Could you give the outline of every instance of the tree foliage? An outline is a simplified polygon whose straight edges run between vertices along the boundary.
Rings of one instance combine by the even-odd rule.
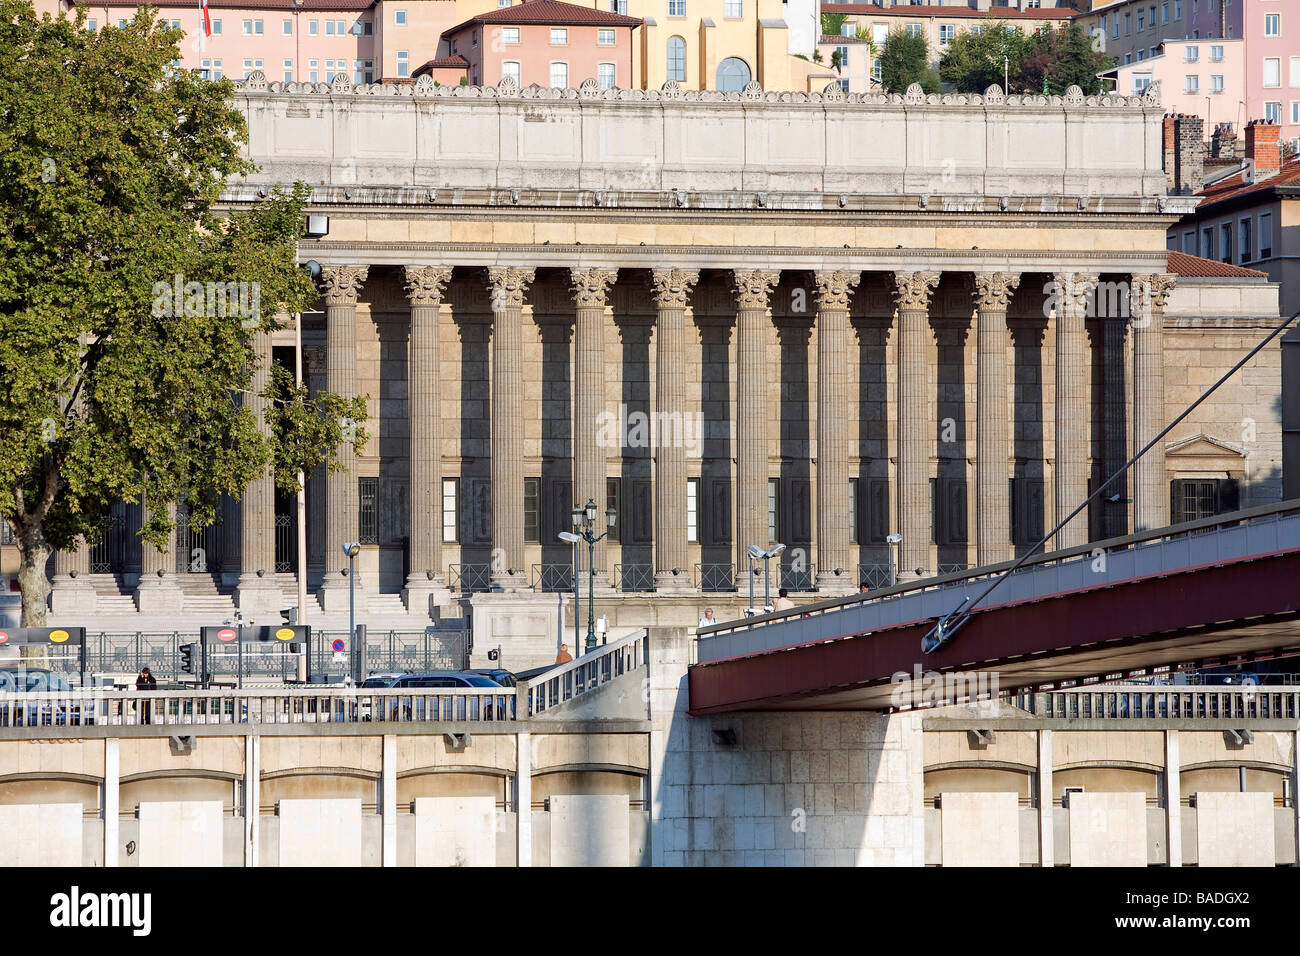
[[[0,323],[0,510],[20,543],[24,624],[42,624],[49,587],[44,568],[51,550],[73,546],[80,535],[93,541],[113,505],[145,496],[152,505],[185,500],[195,526],[212,522],[220,495],[239,496],[248,482],[274,464],[280,484],[285,470],[309,470],[334,451],[338,436],[328,428],[308,443],[278,427],[268,436],[247,402],[257,364],[256,337],[277,328],[276,315],[302,311],[316,301],[315,285],[295,261],[308,187],[275,194],[248,212],[224,215],[215,207],[227,180],[252,170],[240,151],[248,136],[229,81],[212,83],[174,67],[182,34],[143,8],[125,28],[84,29],[85,14],[37,18],[28,0],[0,0]],[[327,396],[309,402],[295,389],[288,398],[302,407],[266,416],[272,424],[297,425],[304,416],[333,414],[344,406],[361,422],[365,408]],[[151,507],[141,538],[163,546],[172,527],[167,508]],[[240,289],[231,305],[221,294]]]
[[[938,71],[931,65],[927,41],[922,34],[911,34],[900,27],[889,31],[879,57],[881,62],[881,82],[885,92],[903,94],[912,83],[919,83],[927,93],[938,92],[941,86]]]
[[[996,22],[988,24],[982,31],[965,31],[958,34],[949,42],[939,66],[940,78],[955,91],[982,93],[991,85],[1005,86],[1007,74],[1014,75],[1033,44],[1031,38],[1018,28]]]
[[[1096,75],[1114,65],[1114,59],[1093,49],[1092,40],[1081,26],[1071,22],[1060,29],[1044,28],[1032,34],[1025,34],[1020,28],[993,22],[978,34],[971,31],[960,33],[949,44],[939,66],[942,81],[957,92],[982,93],[991,85],[1004,86],[1004,67],[1008,91],[1061,94],[1071,85],[1078,85],[1086,93],[1101,92],[1102,86]]]
[[[822,35],[827,36],[840,36],[843,25],[847,20],[847,15],[842,13],[826,12],[820,13],[820,30]]]

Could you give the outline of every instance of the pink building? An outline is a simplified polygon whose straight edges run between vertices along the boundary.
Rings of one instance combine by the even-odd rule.
[[[596,79],[601,89],[634,86],[632,67],[632,31],[643,23],[640,19],[554,0],[524,0],[524,2],[475,16],[443,32],[437,51],[438,58],[423,65],[418,72],[434,72],[454,68],[459,57],[465,61],[469,84],[495,86],[507,75],[521,86],[578,87],[585,79]]]

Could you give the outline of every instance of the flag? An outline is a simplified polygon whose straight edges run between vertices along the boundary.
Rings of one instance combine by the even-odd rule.
[[[200,31],[200,52],[206,52],[206,38],[212,35],[212,31],[208,0],[200,0],[202,17],[202,21]]]

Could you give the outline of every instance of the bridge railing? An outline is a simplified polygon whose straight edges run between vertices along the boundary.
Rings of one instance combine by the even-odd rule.
[[[1091,687],[1014,695],[1010,701],[1015,705],[1043,718],[1094,720],[1147,720],[1151,719],[1210,720],[1294,720],[1300,717],[1300,687],[1237,686],[1231,687],[1192,687],[1186,686],[1154,687],[1150,685],[1095,685]]]
[[[309,689],[94,691],[0,693],[0,729],[26,727],[154,726],[220,725],[387,722],[391,723],[512,721],[516,719],[516,690],[512,688],[405,688],[397,689],[313,688]]]
[[[534,716],[594,689],[649,662],[649,643],[647,631],[641,630],[597,649],[593,652],[549,670],[531,679],[528,685],[528,715]]]
[[[1105,556],[1111,565],[1109,578],[1099,578],[1096,583],[1116,580],[1121,568],[1135,576],[1162,571],[1161,564],[1184,566],[1300,546],[1300,500],[1292,500],[1090,543],[1033,556],[983,606],[1031,596],[1018,593],[1027,588],[1033,575],[1047,573],[1042,584],[1064,589],[1080,586],[1079,581],[1063,581],[1063,576],[1076,576],[1070,565],[1091,567],[1099,554]],[[925,620],[953,611],[961,599],[979,592],[970,585],[989,581],[1015,566],[1012,560],[839,598],[802,605],[796,608],[736,619],[696,631],[701,662],[754,651],[747,640],[726,639],[772,627],[782,632],[775,644],[782,646],[802,639],[817,640],[912,620]],[[871,613],[846,628],[822,619],[827,614],[871,608]],[[899,601],[923,596],[897,622],[883,611]],[[1158,545],[1176,545],[1163,551]]]

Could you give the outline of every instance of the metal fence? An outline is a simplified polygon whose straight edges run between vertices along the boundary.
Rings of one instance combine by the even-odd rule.
[[[1012,697],[1012,703],[1041,717],[1072,719],[1204,719],[1213,720],[1236,719],[1272,719],[1295,720],[1300,714],[1300,688],[1240,687],[1190,690],[1174,688],[1160,689],[1144,686],[1111,685],[1094,687],[1084,690],[1065,690]]]
[[[702,592],[728,592],[736,590],[734,563],[719,564],[697,563],[695,567],[695,583]]]
[[[466,630],[432,630],[409,632],[366,630],[359,670],[363,677],[375,673],[419,673],[466,670],[469,665],[469,636]],[[334,639],[342,639],[347,643],[347,631],[313,631],[311,660],[309,664],[309,678],[314,682],[341,680],[351,674],[351,653],[342,660],[336,660],[332,647]]]
[[[490,590],[491,582],[491,564],[449,564],[447,579],[448,586],[451,590],[463,592],[480,592]]]
[[[869,590],[883,589],[891,586],[891,577],[889,565],[870,564],[870,565],[858,565],[858,585],[865,583]]]
[[[573,566],[569,564],[533,564],[531,568],[530,585],[534,590],[540,590],[546,592],[563,592],[572,591],[574,586],[573,573]]]
[[[650,564],[615,564],[615,588],[625,592],[648,592],[655,590],[655,581],[654,566]]]
[[[782,565],[779,569],[779,586],[793,592],[809,592],[815,590],[815,565],[809,565],[801,568],[793,565]]]

